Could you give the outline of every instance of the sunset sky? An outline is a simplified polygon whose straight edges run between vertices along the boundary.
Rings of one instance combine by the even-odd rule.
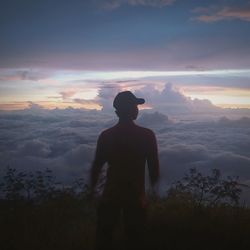
[[[0,109],[10,110],[27,108],[33,103],[45,108],[65,108],[69,107],[101,109],[100,96],[107,92],[112,93],[127,89],[135,91],[142,91],[149,87],[155,90],[162,91],[166,83],[170,84],[184,95],[193,99],[207,99],[217,106],[235,108],[250,108],[250,0],[244,0],[135,0],[36,0],[5,0],[1,2],[0,17],[1,38],[0,43]]]

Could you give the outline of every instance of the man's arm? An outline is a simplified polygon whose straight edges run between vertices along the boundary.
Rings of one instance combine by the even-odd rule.
[[[91,192],[94,192],[95,187],[96,187],[101,170],[103,166],[106,161],[105,147],[104,142],[103,134],[101,134],[98,139],[97,144],[95,156],[94,160],[92,164],[90,175],[90,184]]]
[[[147,165],[148,165],[150,181],[152,186],[154,186],[158,180],[160,175],[159,164],[158,154],[158,150],[156,138],[153,132],[152,132],[149,144],[147,161]]]

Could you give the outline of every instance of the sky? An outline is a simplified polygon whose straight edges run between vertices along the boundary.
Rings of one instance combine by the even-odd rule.
[[[164,96],[157,105],[163,107],[172,105],[165,92],[173,89],[181,93],[195,105],[195,99],[223,108],[250,108],[250,0],[211,0],[207,1],[187,0],[66,0],[40,1],[22,0],[2,0],[0,12],[0,110],[18,110],[28,108],[33,104],[49,109],[59,108],[64,109],[70,107],[92,109],[103,109],[103,95],[109,102],[118,91],[132,90],[150,99],[145,108],[156,107],[148,92]]]

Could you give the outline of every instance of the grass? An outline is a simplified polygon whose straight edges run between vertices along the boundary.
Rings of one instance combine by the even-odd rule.
[[[24,202],[2,201],[0,208],[0,244],[2,250],[73,250],[89,250],[94,249],[95,239],[96,212],[96,201],[91,202],[82,197],[81,199],[69,194],[64,194],[59,197],[48,200],[38,204]],[[245,249],[250,249],[250,212],[249,208],[226,206],[207,207],[203,206],[198,207],[193,203],[167,198],[158,198],[156,197],[149,200],[148,211],[148,222],[145,237],[147,249],[192,250],[202,250]],[[118,229],[115,236],[117,249],[123,249],[122,232]]]
[[[204,176],[195,169],[191,169],[188,174],[169,189],[166,197],[160,197],[150,193],[147,211],[148,222],[145,231],[144,240],[145,244],[143,249],[162,250],[227,250],[232,249],[243,250],[250,249],[250,209],[239,205],[241,186],[237,178],[230,177],[223,179],[218,170],[213,170],[210,176]],[[43,172],[30,173],[20,172],[8,167],[0,187],[3,195],[0,201],[0,250],[93,250],[95,245],[96,217],[97,200],[88,200],[89,190],[82,179],[78,179],[69,188],[57,184],[51,170],[47,169]],[[134,245],[126,247],[122,228],[119,224],[114,234],[114,243],[115,249],[142,249]]]

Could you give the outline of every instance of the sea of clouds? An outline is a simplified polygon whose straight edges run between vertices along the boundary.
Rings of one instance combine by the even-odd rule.
[[[62,110],[58,109],[48,110],[33,104],[28,109],[16,111],[0,111],[0,176],[4,175],[5,167],[9,166],[18,170],[36,171],[50,168],[58,180],[69,183],[76,178],[83,177],[87,183],[92,160],[94,156],[97,138],[101,131],[116,124],[117,118],[113,110],[93,111],[69,108]],[[189,109],[185,111],[170,113],[166,110],[161,109],[141,110],[136,124],[150,128],[155,132],[158,142],[161,172],[160,189],[162,193],[175,181],[183,177],[190,168],[194,167],[206,174],[213,168],[220,169],[224,176],[239,176],[241,183],[250,184],[250,112],[246,110],[223,110],[218,108],[207,110],[207,103],[205,112],[194,112]],[[194,103],[188,99],[182,99],[193,107]]]

